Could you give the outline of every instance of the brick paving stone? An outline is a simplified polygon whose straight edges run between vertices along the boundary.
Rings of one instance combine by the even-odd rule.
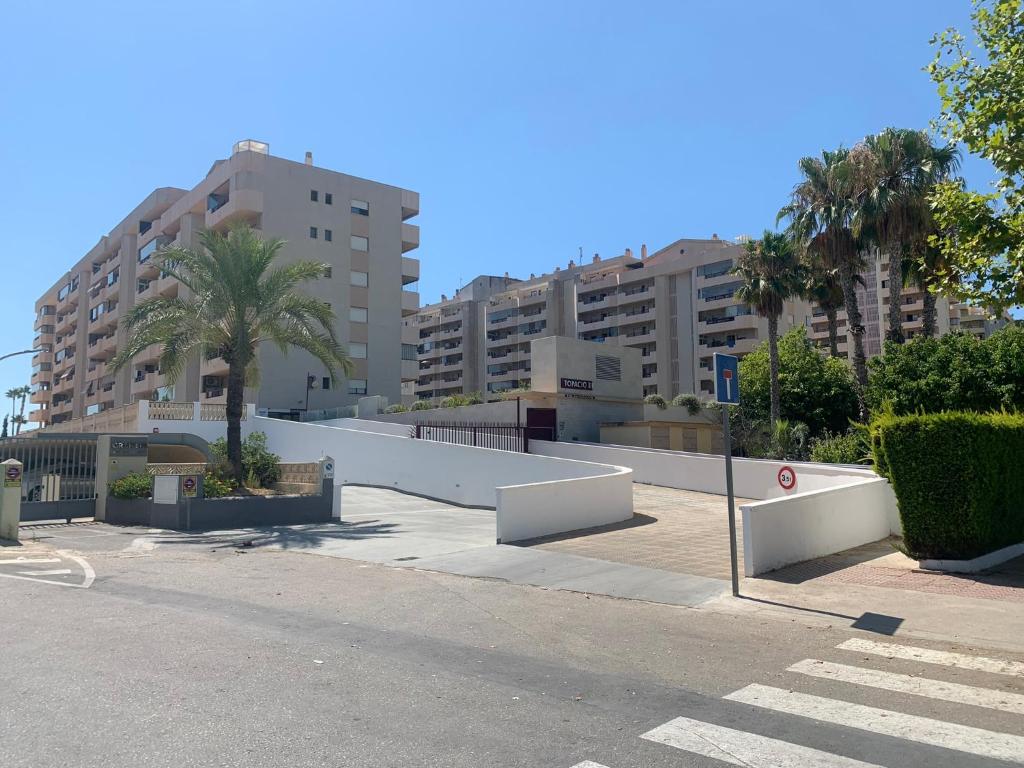
[[[653,486],[634,484],[634,519],[623,523],[524,542],[520,545],[565,552],[592,558],[676,572],[722,579],[730,579],[727,510],[727,497],[711,494]],[[747,499],[737,499],[737,540],[742,574],[742,523],[739,507]]]

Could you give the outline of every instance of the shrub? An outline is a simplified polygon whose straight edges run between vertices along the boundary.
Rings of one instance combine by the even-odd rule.
[[[439,406],[441,408],[452,408],[464,405],[464,403],[461,397],[452,395],[444,398],[440,401]]]
[[[261,432],[253,432],[242,441],[242,471],[247,483],[252,487],[269,487],[280,479],[280,457],[266,449],[267,439],[265,434]],[[223,466],[227,464],[227,445],[225,439],[221,438],[210,443],[211,453],[217,464]]]
[[[405,405],[401,404],[394,404],[387,407],[384,412],[387,414],[404,413],[409,410]]]
[[[867,463],[870,459],[870,446],[866,429],[858,424],[845,433],[835,434],[827,431],[820,436],[810,441],[810,457],[813,462],[840,464],[856,464]]]
[[[789,330],[779,341],[779,373],[781,418],[806,423],[811,437],[820,436],[824,431],[843,432],[857,413],[857,401],[851,369],[844,360],[826,357],[808,340],[803,326]],[[767,343],[762,343],[739,361],[739,371],[741,400],[737,409],[749,423],[768,423],[770,411],[769,355]]]
[[[478,391],[472,392],[465,395],[465,405],[473,405],[482,404],[484,401],[482,394]]]
[[[109,494],[119,499],[149,498],[151,496],[152,478],[149,474],[132,472],[119,479],[112,481],[109,486]]]
[[[203,491],[206,498],[220,498],[228,495],[235,490],[232,482],[219,476],[215,471],[209,469],[204,473],[203,486]]]
[[[781,418],[770,431],[768,445],[765,457],[782,460],[805,460],[807,456],[807,443],[809,431],[807,425],[801,422],[791,422]]]
[[[433,409],[433,405],[427,400],[419,400],[411,406],[411,411],[421,411]]]
[[[872,450],[877,470],[889,478],[898,501],[906,549],[915,558],[968,559],[1024,541],[1024,472],[1020,472],[1020,457],[1024,455],[1024,414],[948,412],[935,414],[897,415],[883,414],[871,424]]]
[[[701,411],[703,407],[702,401],[695,394],[678,394],[672,401],[672,405],[676,407],[685,407],[690,416],[697,416]]]
[[[664,397],[658,394],[649,394],[644,399],[644,403],[650,405],[656,406],[660,409],[666,409],[668,404]]]
[[[873,411],[888,403],[897,415],[922,412],[1024,410],[1024,327],[1009,326],[982,340],[965,333],[950,333],[938,338],[915,338],[902,345],[887,343],[884,356],[871,360],[872,374],[865,394]]]

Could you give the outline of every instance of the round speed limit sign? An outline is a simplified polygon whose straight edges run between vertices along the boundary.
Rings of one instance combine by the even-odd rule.
[[[778,471],[777,479],[780,486],[786,491],[791,490],[795,487],[797,479],[796,473],[794,469],[788,466],[784,466]]]

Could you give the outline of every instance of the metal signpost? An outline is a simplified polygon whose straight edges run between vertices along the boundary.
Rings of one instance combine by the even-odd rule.
[[[731,568],[732,592],[734,596],[739,596],[738,558],[736,539],[736,523],[731,452],[732,448],[731,443],[729,406],[739,404],[738,357],[715,352],[714,357],[715,388],[716,400],[722,407],[722,419],[727,491]]]

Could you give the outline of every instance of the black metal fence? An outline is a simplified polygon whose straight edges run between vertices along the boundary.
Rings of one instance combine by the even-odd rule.
[[[67,436],[57,437],[20,437],[0,440],[0,460],[15,458],[23,464],[21,521],[32,521],[94,516],[96,490],[96,436]]]
[[[415,425],[414,438],[470,446],[518,452],[528,452],[527,428],[513,424],[487,423],[431,422]]]

